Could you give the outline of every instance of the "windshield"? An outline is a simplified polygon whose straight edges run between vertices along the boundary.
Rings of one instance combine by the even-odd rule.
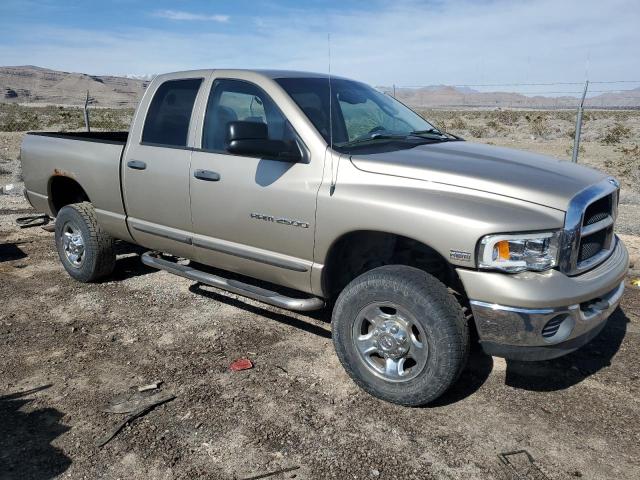
[[[373,144],[381,140],[396,141],[421,134],[438,134],[431,141],[442,139],[443,135],[422,117],[388,95],[382,93],[363,83],[342,79],[331,79],[331,110],[329,107],[329,83],[327,78],[281,78],[276,80],[303,111],[326,141],[330,143],[329,130],[330,126],[329,117],[331,111],[334,147],[339,150],[359,144]]]

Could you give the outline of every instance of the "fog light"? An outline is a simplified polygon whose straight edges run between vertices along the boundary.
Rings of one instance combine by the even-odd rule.
[[[545,341],[549,343],[557,343],[562,341],[569,337],[574,327],[575,322],[569,314],[563,313],[554,317],[547,322],[543,328],[541,334]]]

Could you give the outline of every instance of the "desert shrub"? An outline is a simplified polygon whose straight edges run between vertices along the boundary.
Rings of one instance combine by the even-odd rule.
[[[32,130],[39,128],[39,122],[38,113],[32,110],[26,108],[22,108],[17,105],[4,105],[0,110],[0,131],[9,132],[16,132]]]
[[[600,139],[601,143],[607,145],[611,145],[615,144],[620,143],[620,141],[630,136],[631,132],[630,128],[626,127],[621,123],[617,122],[603,133]]]
[[[573,154],[573,150],[574,146],[575,145],[571,144],[565,149],[565,154],[569,157],[571,158]],[[578,151],[578,155],[584,155],[586,152],[584,145],[580,144]]]
[[[133,110],[97,109],[95,110],[90,110],[90,125],[94,128],[102,130],[108,130],[112,131],[127,130],[129,127],[133,113]]]
[[[547,124],[546,118],[542,115],[538,115],[534,117],[530,117],[530,125],[531,131],[535,137],[539,138],[544,137],[549,134],[550,130]]]
[[[630,184],[634,185],[636,189],[640,189],[640,146],[636,144],[631,147],[621,147],[620,151],[622,155],[622,160],[619,165],[616,173],[622,178],[627,180]]]
[[[628,121],[630,117],[630,112],[628,111],[615,111],[617,112],[613,112],[613,114],[617,121],[624,122],[624,121]]]
[[[71,131],[85,128],[83,112],[83,108],[72,106],[25,106],[13,104],[0,104],[0,131],[13,132],[36,130],[46,130]],[[91,108],[90,113],[90,125],[97,130],[126,130],[130,124],[133,113],[133,109],[103,108]]]
[[[455,116],[452,120],[450,126],[451,129],[458,130],[463,130],[467,128],[467,126],[464,121],[460,116]]]
[[[481,138],[485,137],[487,132],[486,128],[485,128],[481,126],[470,126],[468,130],[472,137],[477,138]]]
[[[438,117],[429,119],[426,120],[438,129],[442,131],[447,131],[448,129],[448,125],[446,119],[441,117]]]
[[[69,108],[58,111],[56,115],[49,119],[47,127],[56,127],[61,131],[76,130],[84,128],[84,119],[82,110],[78,108]]]
[[[495,131],[499,131],[503,130],[503,128],[496,120],[492,119],[487,122],[487,127]]]
[[[575,123],[575,119],[576,113],[572,111],[564,110],[553,111],[553,116],[559,120],[568,122]]]
[[[497,114],[497,120],[502,124],[507,126],[511,126],[517,123],[519,116],[518,112],[511,110],[500,110]]]

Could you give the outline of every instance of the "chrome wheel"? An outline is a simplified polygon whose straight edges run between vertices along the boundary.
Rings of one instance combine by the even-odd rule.
[[[80,267],[84,261],[85,251],[85,244],[80,229],[70,223],[66,223],[62,229],[62,244],[65,255],[70,264],[76,267]]]
[[[386,302],[369,304],[360,311],[353,325],[352,338],[360,359],[372,373],[386,380],[396,382],[407,381],[416,377],[425,367],[428,357],[428,346],[424,329],[409,312],[392,303]]]

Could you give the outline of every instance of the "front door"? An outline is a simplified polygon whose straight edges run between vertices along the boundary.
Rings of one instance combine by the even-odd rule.
[[[302,163],[260,156],[231,155],[226,150],[227,127],[229,122],[238,121],[260,122],[266,124],[269,138],[295,144],[304,149],[295,131],[272,99],[258,86],[244,80],[219,79],[214,82],[207,104],[202,131],[202,149],[193,152],[191,163],[191,206],[196,257],[201,262],[257,278],[300,289],[302,284],[310,289],[310,274],[313,257],[316,198],[322,175],[322,159],[306,159]]]

